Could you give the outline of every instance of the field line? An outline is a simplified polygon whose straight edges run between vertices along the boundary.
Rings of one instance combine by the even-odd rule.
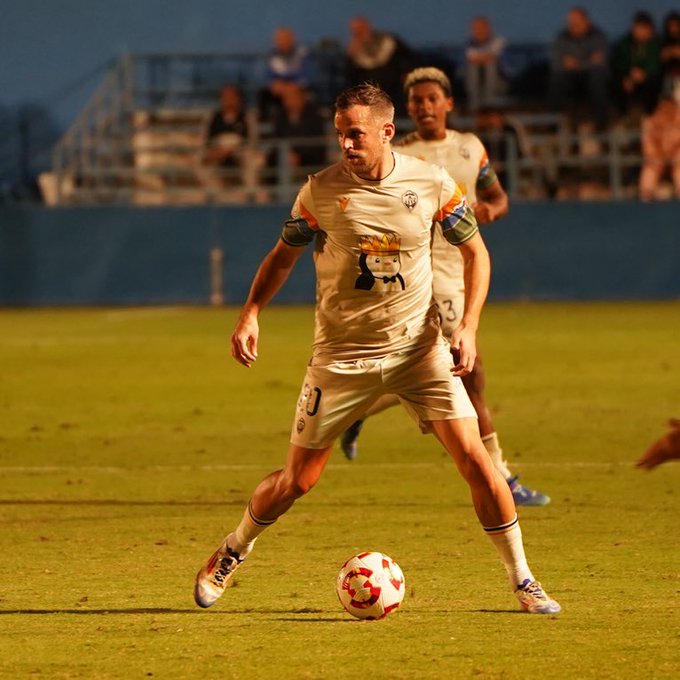
[[[85,471],[103,474],[118,474],[136,471],[166,472],[181,471],[219,472],[257,470],[268,471],[272,469],[272,464],[213,464],[211,465],[161,465],[134,467],[114,466],[56,466],[52,465],[20,466],[0,466],[0,473],[15,473],[48,474],[79,471]],[[632,466],[634,461],[626,460],[615,461],[581,461],[513,463],[513,467],[522,468],[558,468],[562,469],[577,468],[606,468],[614,466]],[[346,471],[373,469],[429,469],[441,467],[442,462],[404,462],[402,463],[376,463],[328,464],[325,469]]]

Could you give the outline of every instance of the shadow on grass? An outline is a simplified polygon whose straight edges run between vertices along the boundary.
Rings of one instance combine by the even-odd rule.
[[[244,506],[248,500],[216,500],[212,501],[196,500],[131,500],[109,499],[71,499],[67,500],[51,499],[0,499],[0,506],[210,506]]]
[[[185,608],[132,608],[89,609],[79,608],[28,609],[0,610],[0,615],[46,615],[69,614],[87,616],[140,614],[145,615],[182,614],[207,615],[204,610],[197,607]],[[316,619],[293,618],[295,614],[302,616],[308,614],[323,614],[324,610],[309,609],[293,610],[288,609],[268,610],[244,609],[240,610],[212,610],[209,615],[284,615],[295,621],[302,620],[308,621]]]

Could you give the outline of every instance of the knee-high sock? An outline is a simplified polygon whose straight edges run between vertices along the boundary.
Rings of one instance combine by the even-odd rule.
[[[245,511],[240,523],[236,529],[228,538],[228,546],[239,553],[243,559],[252,549],[254,543],[257,538],[265,529],[273,524],[275,520],[268,521],[258,519],[252,512],[250,502]]]
[[[483,527],[485,531],[495,546],[505,567],[511,587],[513,591],[527,579],[533,582],[534,578],[528,566],[523,547],[522,536],[517,515],[513,521],[497,527]]]

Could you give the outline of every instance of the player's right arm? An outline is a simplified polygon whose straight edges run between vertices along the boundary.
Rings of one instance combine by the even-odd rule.
[[[291,213],[291,217],[285,224],[279,241],[263,260],[255,276],[248,296],[231,337],[231,355],[241,364],[249,368],[256,359],[259,335],[259,327],[258,318],[261,311],[284,284],[297,261],[304,251],[306,246],[313,240],[318,229],[318,224],[312,214],[305,206],[303,200],[309,205],[313,205],[309,181],[299,193]]]
[[[257,358],[257,350],[259,334],[259,327],[258,318],[261,311],[281,287],[288,277],[296,262],[304,250],[304,248],[289,245],[281,239],[263,260],[254,278],[247,301],[244,305],[231,337],[231,348],[232,356],[240,363],[249,368]]]

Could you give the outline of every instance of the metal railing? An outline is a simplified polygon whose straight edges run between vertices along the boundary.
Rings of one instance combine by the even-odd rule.
[[[316,139],[270,139],[254,124],[242,154],[254,158],[277,157],[275,165],[260,162],[253,176],[244,181],[243,168],[208,168],[212,176],[206,181],[206,166],[203,160],[205,125],[225,82],[242,86],[254,121],[258,93],[264,82],[266,55],[259,53],[152,55],[127,55],[113,65],[95,94],[53,151],[53,204],[124,203],[170,203],[222,201],[264,202],[292,200],[306,173],[318,167],[292,168],[287,162],[289,149],[302,145],[324,146],[328,163],[338,158],[333,132]],[[587,138],[592,149],[585,150],[583,136],[570,132],[559,115],[538,113],[517,115],[527,132],[521,150],[514,135],[502,135],[505,157],[491,160],[502,175],[511,198],[551,198],[575,174],[596,176],[612,199],[625,199],[635,193],[636,174],[641,164],[638,130],[616,130]],[[318,68],[331,68],[332,50],[316,54]],[[473,129],[473,120],[459,117],[454,124],[462,129]],[[331,80],[324,81],[329,94],[339,73],[330,70]],[[411,123],[399,120],[398,131],[407,132]]]

